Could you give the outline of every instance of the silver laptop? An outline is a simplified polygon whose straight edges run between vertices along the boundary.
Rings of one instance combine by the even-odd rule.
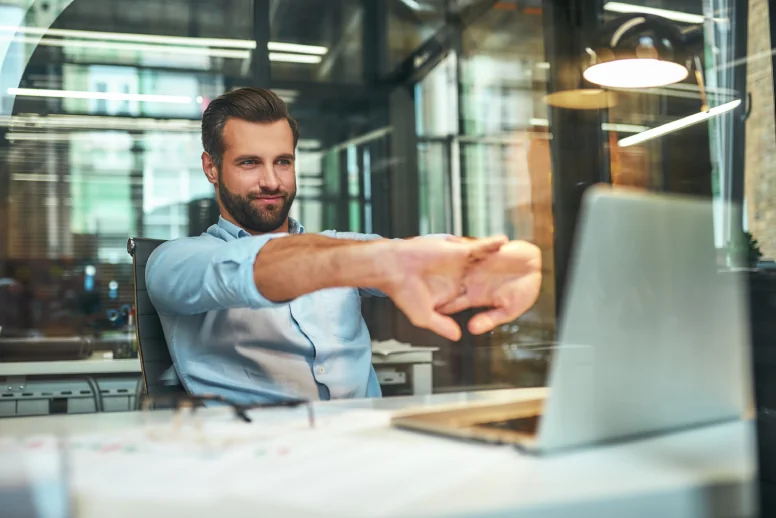
[[[519,445],[529,451],[545,453],[609,442],[741,418],[751,407],[751,389],[747,305],[740,275],[718,269],[714,243],[711,201],[598,186],[587,191],[584,199],[559,332],[559,344],[553,358],[548,389],[527,391],[518,398],[504,398],[478,403],[407,411],[394,417],[393,424],[398,427],[458,437]]]

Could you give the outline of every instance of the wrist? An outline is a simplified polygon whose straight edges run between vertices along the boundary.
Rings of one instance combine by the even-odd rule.
[[[399,243],[393,240],[381,239],[365,242],[348,242],[347,246],[328,249],[332,262],[334,275],[328,279],[327,287],[346,286],[362,288],[370,288],[385,291],[391,286],[395,284],[398,271],[396,267],[397,246]]]
[[[368,287],[377,289],[387,294],[392,293],[394,287],[402,282],[404,271],[401,267],[402,262],[400,258],[402,254],[402,249],[407,243],[402,240],[393,240],[385,239],[373,243],[374,247],[370,251],[370,258],[369,260],[371,273],[369,281],[372,285]]]

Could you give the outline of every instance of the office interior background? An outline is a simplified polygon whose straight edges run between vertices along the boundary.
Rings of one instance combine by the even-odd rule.
[[[210,99],[240,86],[269,87],[286,100],[301,129],[297,162],[298,195],[291,213],[311,232],[330,229],[377,233],[392,238],[439,232],[481,236],[501,233],[536,243],[543,251],[544,281],[538,304],[520,319],[487,335],[451,343],[412,327],[388,300],[364,300],[363,311],[374,338],[440,348],[433,354],[433,391],[543,385],[546,379],[582,192],[598,181],[657,191],[711,196],[717,203],[714,225],[721,266],[751,268],[753,318],[765,322],[773,311],[768,259],[776,257],[776,144],[772,34],[774,12],[766,0],[634,0],[630,2],[531,0],[71,0],[0,0],[0,345],[0,362],[62,359],[108,353],[117,359],[137,356],[132,325],[133,275],[126,239],[134,236],[167,239],[200,234],[218,218],[213,190],[201,171],[199,120]],[[632,10],[656,10],[684,30],[700,25],[704,36],[695,52],[704,68],[704,89],[694,75],[667,87],[609,90],[606,107],[594,110],[552,106],[547,94],[592,86],[582,81],[579,59],[587,37],[607,21]],[[703,103],[721,108],[714,117],[656,139],[624,145],[621,140],[699,112]],[[15,403],[6,415],[17,415],[22,394],[8,392]],[[45,412],[66,412],[68,407],[46,402]],[[727,208],[731,202],[743,206],[743,215]]]

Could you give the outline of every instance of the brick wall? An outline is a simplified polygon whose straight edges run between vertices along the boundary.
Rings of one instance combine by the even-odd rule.
[[[746,124],[745,190],[747,208],[747,221],[749,230],[759,242],[765,258],[776,258],[776,122],[774,114],[774,92],[772,59],[769,53],[772,47],[771,43],[768,0],[749,0],[748,38],[747,54],[751,57],[747,67],[747,89],[752,97],[752,112]]]

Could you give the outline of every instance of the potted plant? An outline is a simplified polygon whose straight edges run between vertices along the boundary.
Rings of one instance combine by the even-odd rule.
[[[758,241],[754,238],[750,232],[741,232],[728,243],[727,247],[731,265],[737,267],[745,267],[752,268],[756,267],[762,256]]]

